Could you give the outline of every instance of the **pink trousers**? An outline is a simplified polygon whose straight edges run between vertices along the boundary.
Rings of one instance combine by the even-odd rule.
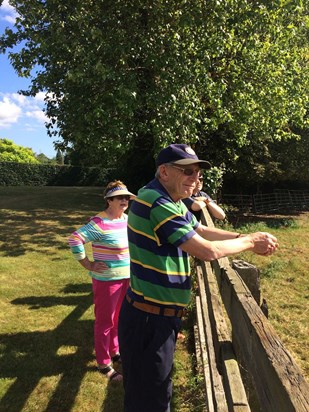
[[[118,353],[119,353],[118,334],[118,319],[121,306],[129,285],[129,279],[125,279],[116,281],[100,281],[92,278],[92,282],[94,301],[94,312],[95,316],[94,329],[94,341],[97,364],[101,365],[111,363],[111,357]]]

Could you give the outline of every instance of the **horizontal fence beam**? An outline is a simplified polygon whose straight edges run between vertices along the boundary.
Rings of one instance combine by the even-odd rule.
[[[309,385],[305,380],[300,369],[284,346],[267,319],[264,315],[241,278],[229,265],[228,259],[221,259],[212,263],[220,285],[221,296],[232,325],[234,347],[239,359],[243,360],[248,371],[253,379],[259,401],[263,412],[309,412]]]
[[[217,383],[217,388],[214,389],[214,396],[216,400],[216,411],[250,412],[248,401],[236,357],[232,347],[231,334],[227,325],[220,296],[218,289],[216,280],[213,274],[210,264],[202,262],[196,269],[200,294],[199,301],[202,313],[204,313],[204,322],[208,323],[207,332],[207,350],[210,354],[212,375]],[[225,396],[221,395],[224,389]],[[219,397],[218,394],[218,388],[220,388]]]
[[[209,263],[200,262],[202,270],[197,269],[197,277],[199,282],[200,310],[203,314],[204,322],[207,317],[212,327],[213,347],[216,357],[218,370],[223,371],[223,379],[227,369],[220,363],[225,361],[234,353],[241,364],[249,372],[262,412],[309,412],[309,384],[304,378],[300,369],[284,346],[258,305],[240,275],[232,269],[227,258],[223,258]],[[224,333],[218,326],[222,321],[221,309],[218,309],[218,295],[219,293],[229,319],[232,333],[231,342],[224,349],[224,342],[229,342],[227,331],[224,327]],[[211,227],[214,226],[208,212],[202,211],[202,222]],[[231,407],[230,402],[229,389],[224,385],[226,391],[225,395],[229,404],[229,411],[238,411],[235,406]],[[240,410],[248,410],[248,405],[241,401],[242,405]],[[207,342],[208,328],[204,327]],[[216,280],[218,293],[214,289],[215,284],[214,279]],[[237,395],[240,400],[246,398]],[[221,397],[221,388],[218,393]],[[233,382],[231,388],[235,388]]]

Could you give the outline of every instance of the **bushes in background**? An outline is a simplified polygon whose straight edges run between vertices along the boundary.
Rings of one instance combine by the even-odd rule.
[[[115,169],[110,169],[82,167],[75,166],[59,165],[30,164],[10,162],[0,162],[0,186],[104,186],[109,181],[117,178]]]

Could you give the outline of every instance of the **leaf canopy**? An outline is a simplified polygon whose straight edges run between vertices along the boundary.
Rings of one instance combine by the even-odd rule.
[[[16,144],[11,140],[4,138],[0,138],[0,162],[7,162],[30,163],[40,163],[36,158],[35,154],[31,148],[20,146]]]
[[[55,145],[63,151],[77,153],[81,163],[91,165],[114,165],[121,158],[127,166],[133,161],[141,167],[138,173],[153,160],[153,155],[162,147],[172,142],[184,142],[192,144],[203,155],[210,156],[213,164],[224,164],[232,171],[244,152],[248,155],[250,148],[268,147],[272,142],[295,137],[295,128],[304,129],[308,124],[308,26],[307,1],[295,0],[288,1],[214,0],[207,1],[159,0],[154,2],[109,0],[85,0],[21,1],[11,0],[19,15],[13,30],[8,29],[0,39],[0,51],[9,51],[10,59],[17,73],[32,78],[31,87],[24,94],[34,95],[41,90],[46,92],[46,113],[50,119],[48,129],[51,136],[62,138]],[[19,44],[21,49],[14,52],[14,47]]]

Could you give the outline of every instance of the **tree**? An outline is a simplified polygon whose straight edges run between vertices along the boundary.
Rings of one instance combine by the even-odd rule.
[[[59,165],[63,165],[64,163],[64,157],[60,149],[57,149],[56,156],[56,163]]]
[[[34,153],[31,148],[27,148],[22,146],[16,145],[13,141],[8,139],[2,138],[0,141],[0,162],[8,162],[31,163],[40,163],[36,158]]]
[[[47,157],[44,153],[40,153],[35,156],[36,158],[39,162],[39,163],[44,164],[55,164],[56,162],[56,160],[55,159],[51,159]]]
[[[11,62],[19,74],[29,76],[34,66],[39,67],[26,94],[34,95],[41,90],[48,92],[46,99],[46,112],[51,120],[48,127],[50,135],[63,137],[56,145],[62,151],[76,151],[84,165],[102,164],[115,167],[118,162],[130,173],[143,180],[153,173],[153,154],[161,147],[172,142],[187,142],[195,146],[199,153],[211,154],[212,162],[218,165],[224,162],[228,170],[234,170],[243,149],[255,142],[255,147],[267,146],[273,141],[294,137],[293,127],[303,128],[307,121],[305,116],[308,103],[308,68],[306,57],[308,18],[305,4],[300,0],[277,2],[241,0],[187,2],[186,0],[149,3],[139,0],[129,2],[80,0],[44,2],[10,0],[19,14],[14,31],[7,29],[0,41],[0,51],[9,50],[19,43],[23,44],[21,50],[10,53]]]

